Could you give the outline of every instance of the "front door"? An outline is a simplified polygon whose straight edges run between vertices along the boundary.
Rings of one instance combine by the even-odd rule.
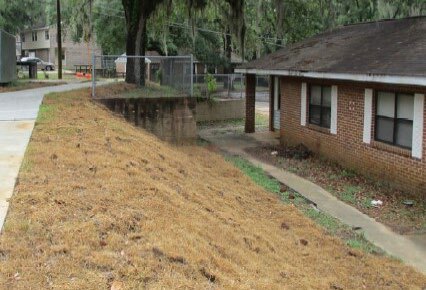
[[[273,101],[273,125],[274,129],[279,130],[280,128],[280,115],[281,99],[280,80],[279,76],[275,76],[274,79],[274,88],[273,92],[274,96]]]

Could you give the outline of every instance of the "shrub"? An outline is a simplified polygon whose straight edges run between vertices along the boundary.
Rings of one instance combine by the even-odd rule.
[[[208,97],[210,98],[212,93],[214,93],[217,89],[217,84],[216,80],[213,75],[209,74],[207,74],[205,80],[207,85],[207,89]]]

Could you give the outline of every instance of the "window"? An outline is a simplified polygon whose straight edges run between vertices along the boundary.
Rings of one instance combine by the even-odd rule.
[[[50,37],[49,32],[47,29],[45,32],[45,40],[49,40]]]
[[[32,32],[32,41],[35,42],[37,41],[37,32]]]
[[[22,34],[21,39],[22,42],[25,42],[25,34]]]
[[[331,86],[327,86],[311,85],[309,92],[310,95],[309,100],[309,123],[320,126],[326,128],[330,128],[331,120]]]
[[[387,92],[382,92],[377,92],[376,105],[376,114],[375,139],[379,141],[387,143],[404,148],[411,149],[412,145],[414,108],[414,96],[411,94]]]

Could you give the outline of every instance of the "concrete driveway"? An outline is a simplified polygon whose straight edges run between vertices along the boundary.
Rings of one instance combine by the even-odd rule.
[[[75,83],[65,85],[41,88],[30,90],[7,93],[0,93],[0,231],[2,229],[9,205],[8,201],[13,193],[15,184],[24,155],[27,146],[30,139],[37,115],[44,95],[53,92],[58,92],[87,87],[91,87],[91,83]]]

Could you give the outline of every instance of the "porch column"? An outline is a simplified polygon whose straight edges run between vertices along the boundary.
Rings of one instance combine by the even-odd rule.
[[[274,89],[275,81],[274,76],[270,76],[269,79],[269,130],[271,131],[275,131],[274,126]]]
[[[247,74],[246,77],[246,93],[245,91],[246,99],[246,108],[245,129],[245,133],[254,133],[255,131],[255,102],[256,80],[256,76],[252,74]]]

